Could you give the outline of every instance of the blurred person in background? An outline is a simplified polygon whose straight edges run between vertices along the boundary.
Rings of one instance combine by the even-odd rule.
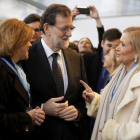
[[[105,76],[108,75],[108,72],[106,68],[104,66],[103,68],[104,62],[104,56],[108,54],[112,48],[116,48],[119,45],[120,41],[121,33],[118,29],[114,28],[110,29],[109,29],[103,33],[103,37],[102,37],[100,49],[98,53],[92,54],[86,54],[83,56],[86,68],[87,75],[88,81],[88,83],[92,89],[98,93],[100,93],[100,91],[103,87],[103,81]]]
[[[74,51],[78,53],[79,53],[79,51],[78,47],[75,43],[71,42],[70,42],[68,47],[70,48]]]
[[[107,70],[109,74],[107,76],[104,80],[103,85],[103,87],[107,85],[107,84],[111,79],[112,77],[115,73],[116,68],[120,65],[120,62],[117,61],[117,55],[116,48],[112,48],[109,53],[104,56],[104,61],[103,68],[104,66]]]
[[[77,40],[75,40],[72,42],[76,45],[78,45],[79,41]]]
[[[108,76],[107,74],[103,80],[103,88],[109,83],[112,77],[115,73],[117,68],[118,68],[121,63],[117,61],[117,55],[116,48],[112,48],[109,53],[104,56],[104,61],[103,68],[104,66],[107,70],[108,72]],[[100,94],[103,92],[103,89],[101,89]]]
[[[81,53],[83,55],[87,53],[93,53],[97,52],[97,49],[93,47],[93,46],[89,38],[82,38],[81,40],[80,38],[78,45],[79,53]]]
[[[89,10],[90,8],[90,13],[89,15],[85,15],[90,17],[94,19],[95,19],[97,27],[99,42],[98,48],[95,48],[92,43],[90,39],[86,37],[81,38],[78,42],[79,53],[81,53],[83,55],[87,53],[93,53],[97,52],[101,49],[101,45],[100,45],[102,40],[102,36],[104,32],[104,28],[100,19],[99,13],[98,13],[97,9],[93,6],[88,6]],[[72,14],[73,20],[80,14],[79,9],[78,11],[77,6],[74,6],[76,7],[72,10]]]
[[[24,22],[31,27],[34,31],[34,32],[33,36],[31,40],[31,44],[32,44],[38,41],[41,37],[40,24],[41,24],[40,21],[40,16],[36,14],[31,14],[26,17],[25,18],[23,21]]]

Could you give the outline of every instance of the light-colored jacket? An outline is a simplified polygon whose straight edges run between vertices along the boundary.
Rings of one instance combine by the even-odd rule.
[[[129,86],[123,99],[117,108],[117,110],[115,120],[109,119],[106,123],[102,133],[102,139],[105,140],[140,140],[140,72],[139,72],[135,74],[134,74],[130,81]],[[92,103],[91,104],[86,104],[87,106],[88,111],[88,115],[95,116],[92,114],[97,114],[97,112],[100,102],[100,95],[96,95]],[[94,101],[95,106],[94,108],[93,105],[94,107],[93,103]]]

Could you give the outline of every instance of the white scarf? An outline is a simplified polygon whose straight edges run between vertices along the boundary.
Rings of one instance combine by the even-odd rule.
[[[136,71],[137,70],[137,66],[135,66],[126,76],[125,66],[121,65],[122,66],[119,66],[117,70],[115,75],[113,76],[111,80],[104,89],[103,92],[101,99],[99,108],[94,127],[92,135],[91,140],[102,140],[102,134],[103,133],[99,132],[99,129],[103,128],[106,121],[110,119],[115,119],[117,108],[120,103],[122,100],[125,94],[129,84],[131,78]],[[110,102],[112,94],[114,87],[118,87],[117,91],[116,91],[112,100],[110,104]],[[125,79],[124,77],[125,75]]]

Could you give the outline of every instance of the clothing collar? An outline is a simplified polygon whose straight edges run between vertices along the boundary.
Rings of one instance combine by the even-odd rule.
[[[45,42],[43,39],[44,38],[41,38],[41,42],[47,56],[48,59],[53,53],[58,53],[61,58],[62,56],[62,50],[61,49],[55,52],[51,49],[50,48]]]

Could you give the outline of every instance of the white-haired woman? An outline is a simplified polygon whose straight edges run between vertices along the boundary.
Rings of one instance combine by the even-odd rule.
[[[92,140],[136,140],[140,139],[140,80],[139,82],[140,76],[140,27],[130,27],[125,30],[124,31],[120,40],[120,45],[116,48],[117,52],[117,61],[121,62],[122,64],[117,70],[115,74],[112,78],[108,85],[104,88],[102,96],[92,91],[90,87],[85,83],[82,80],[81,83],[85,86],[86,90],[83,93],[83,97],[85,98],[87,107],[88,109],[88,115],[90,115],[94,117],[96,117],[96,121],[92,135]]]

